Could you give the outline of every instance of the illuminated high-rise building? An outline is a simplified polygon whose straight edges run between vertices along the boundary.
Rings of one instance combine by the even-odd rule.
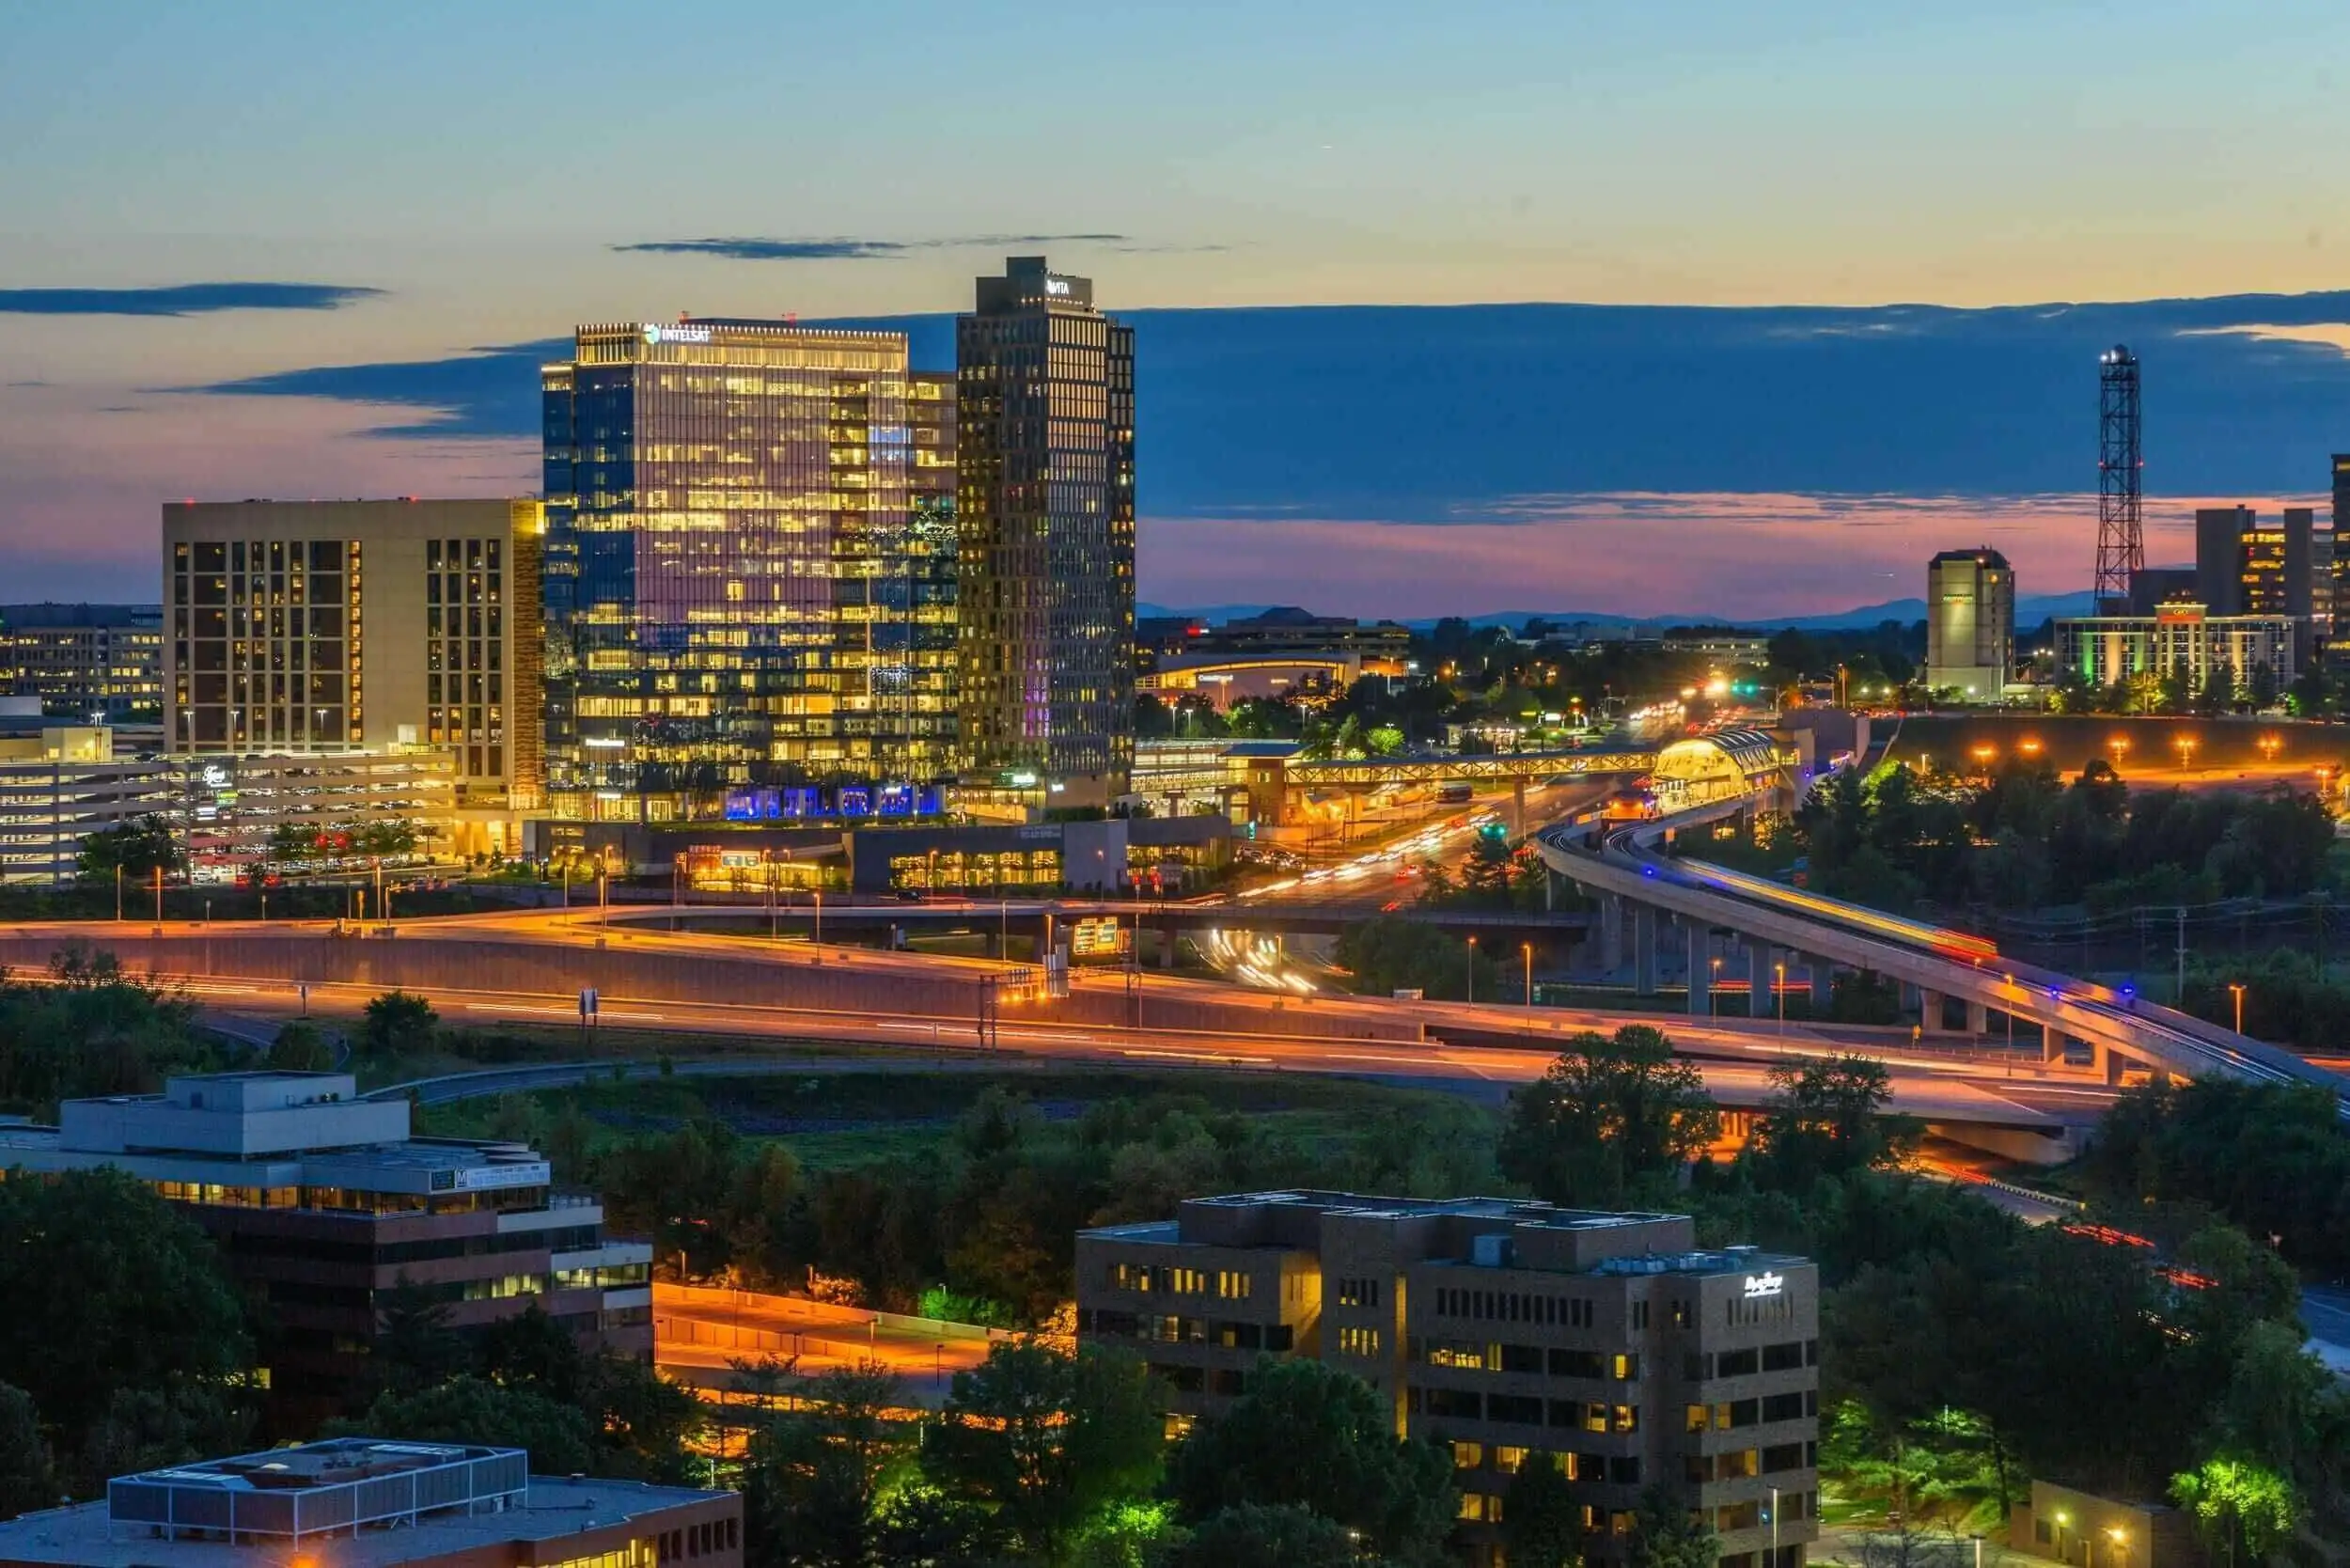
[[[995,791],[1047,805],[1105,805],[1127,788],[1134,749],[1135,478],[1134,341],[1132,328],[1095,309],[1090,279],[1051,272],[1043,257],[1009,258],[1004,275],[978,279],[976,310],[958,319],[957,348],[961,735],[967,794]]]
[[[942,475],[952,475],[952,421],[941,382],[910,379],[903,335],[727,319],[579,327],[573,359],[543,370],[549,802],[564,817],[638,821],[769,815],[817,787],[926,781],[946,771],[954,721],[948,666],[953,610]]]
[[[540,504],[529,499],[385,500],[166,504],[162,510],[164,629],[163,684],[165,747],[173,753],[248,757],[441,750],[452,759],[457,814],[480,831],[460,842],[502,849],[513,815],[541,808],[539,708]]]
[[[1955,689],[1966,702],[1998,702],[2005,685],[2013,679],[2014,574],[2003,555],[1986,546],[1978,549],[1945,551],[1929,562],[1927,603],[1928,645],[1926,679],[1930,690]]]

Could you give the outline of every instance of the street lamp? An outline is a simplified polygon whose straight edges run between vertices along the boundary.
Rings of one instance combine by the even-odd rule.
[[[1527,1027],[1530,1034],[1533,1004],[1533,994],[1531,975],[1531,965],[1532,950],[1530,942],[1521,944],[1525,968],[1525,1004],[1527,1011]]]
[[[2281,739],[2273,733],[2259,738],[2257,744],[2265,760],[2273,763],[2281,746]]]
[[[1774,989],[1779,1035],[1784,1035],[1786,1019],[1786,965],[1784,962],[1778,962],[1774,964],[1775,979]]]
[[[2119,1526],[2108,1527],[2107,1534],[2112,1544],[2113,1555],[2117,1561],[2124,1559],[2127,1538],[2125,1529]]]
[[[2239,1034],[2244,1033],[2244,999],[2247,987],[2245,983],[2230,983],[2229,989],[2232,995],[2234,1014],[2234,1030]]]
[[[1718,1004],[1719,978],[1723,960],[1717,956],[1711,959],[1711,972],[1712,978],[1708,996],[1709,1018],[1718,1016]]]
[[[1465,938],[1465,1001],[1473,1005],[1474,963],[1477,938],[1473,933]]]
[[[2196,744],[2192,736],[2181,735],[2175,739],[2173,744],[2180,755],[2180,767],[2183,772],[2188,768]]]
[[[2113,753],[2117,771],[2126,757],[2131,745],[2130,740],[2125,736],[2117,734],[2109,738],[2108,748]]]
[[[1997,757],[1997,748],[1988,745],[1979,745],[1972,748],[1972,754],[1982,771],[1987,773],[1991,762]]]

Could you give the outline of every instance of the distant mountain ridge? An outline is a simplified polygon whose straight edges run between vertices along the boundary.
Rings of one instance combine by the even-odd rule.
[[[1631,618],[1618,613],[1574,610],[1499,611],[1465,618],[1474,626],[1505,626],[1516,631],[1534,619],[1557,624],[1580,622],[1595,627],[1653,633],[1678,626],[1723,626],[1754,631],[1794,630],[1820,631],[1868,629],[1890,619],[1909,624],[1926,618],[1924,599],[1913,596],[1820,615],[1753,619],[1695,613]],[[2048,618],[2088,615],[2093,610],[2093,594],[2086,591],[2066,594],[2029,595],[2018,600],[2014,615],[2019,627],[2033,627]],[[1216,624],[1262,613],[1271,606],[1261,604],[1225,604],[1191,607],[1170,607],[1146,603],[1136,606],[1138,617],[1186,618]],[[1441,617],[1405,619],[1403,623],[1420,631],[1434,626]]]

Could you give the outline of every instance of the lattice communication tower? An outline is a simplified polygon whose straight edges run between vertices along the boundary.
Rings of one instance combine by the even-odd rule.
[[[2139,365],[2126,347],[2118,345],[2100,356],[2100,393],[2099,525],[2093,593],[2099,614],[2126,614],[2130,604],[2132,579],[2145,569],[2141,511],[2142,462]]]

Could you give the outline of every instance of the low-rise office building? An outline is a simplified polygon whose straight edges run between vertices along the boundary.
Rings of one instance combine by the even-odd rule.
[[[1167,1384],[1178,1423],[1218,1412],[1241,1392],[1261,1356],[1314,1356],[1369,1381],[1393,1414],[1396,1431],[1448,1446],[1457,1466],[1464,1534],[1479,1563],[1495,1561],[1512,1479],[1534,1452],[1551,1453],[1582,1496],[1590,1560],[1623,1560],[1642,1494],[1661,1484],[1719,1531],[1723,1568],[1799,1568],[1817,1531],[1818,1275],[1810,1261],[1747,1248],[1698,1249],[1688,1216],[1571,1211],[1538,1202],[1480,1198],[1426,1201],[1316,1191],[1284,1191],[1186,1200],[1174,1220],[1082,1231],[1075,1245],[1079,1338],[1136,1348]]]
[[[0,679],[8,694],[38,697],[49,712],[79,719],[133,716],[159,718],[162,694],[162,613],[160,605],[39,603],[0,605]]]
[[[103,1500],[33,1513],[0,1525],[0,1568],[272,1568],[323,1560],[338,1568],[741,1568],[743,1549],[741,1494],[626,1482],[530,1475],[526,1450],[474,1445],[344,1437],[114,1478]]]
[[[549,1161],[521,1143],[411,1137],[408,1101],[361,1099],[349,1074],[252,1072],[171,1077],[162,1094],[65,1101],[57,1127],[0,1126],[0,1170],[9,1179],[109,1167],[126,1170],[180,1207],[212,1236],[231,1274],[264,1299],[275,1331],[265,1350],[272,1398],[290,1425],[337,1413],[368,1388],[370,1359],[387,1297],[404,1289],[446,1305],[449,1325],[462,1334],[539,1306],[585,1347],[649,1357],[651,1344],[649,1245],[605,1239],[599,1201],[555,1192]]]

